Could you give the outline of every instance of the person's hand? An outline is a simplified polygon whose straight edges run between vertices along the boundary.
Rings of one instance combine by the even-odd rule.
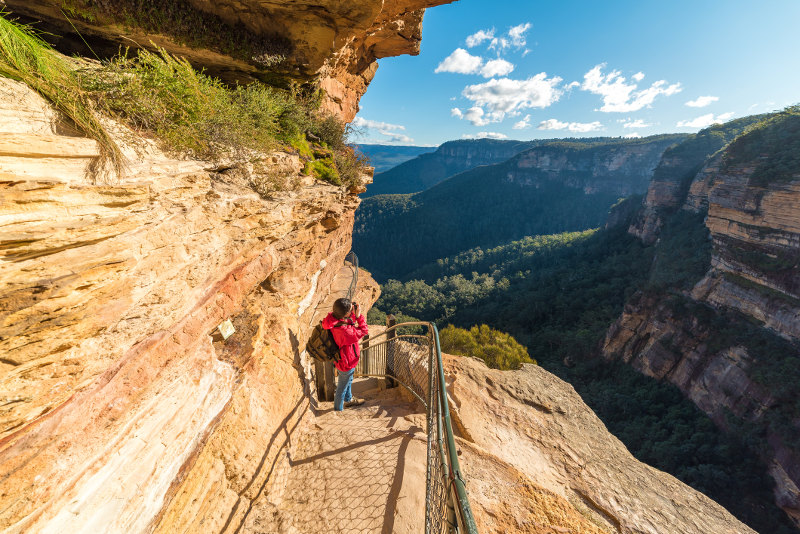
[[[359,315],[360,317],[360,308],[358,304],[357,303],[353,303],[353,315],[356,319]]]

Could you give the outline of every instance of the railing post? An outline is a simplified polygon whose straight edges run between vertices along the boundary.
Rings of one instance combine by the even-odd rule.
[[[325,378],[325,393],[326,401],[333,401],[335,396],[336,385],[335,380],[336,380],[336,376],[333,363],[329,362],[324,362]]]
[[[394,315],[388,314],[386,319],[387,323],[387,328],[392,329],[387,332],[387,345],[386,364],[384,372],[386,376],[386,385],[387,389],[397,387],[397,382],[390,377],[396,376],[395,367],[395,348],[396,343],[395,339],[396,335],[396,330],[391,328],[397,325],[397,321]]]

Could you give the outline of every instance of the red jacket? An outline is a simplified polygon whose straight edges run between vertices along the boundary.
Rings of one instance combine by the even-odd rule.
[[[345,372],[355,368],[358,363],[360,356],[360,347],[358,341],[368,333],[368,328],[363,314],[359,316],[355,321],[352,315],[342,320],[338,319],[330,312],[322,321],[323,328],[330,330],[336,343],[340,349],[340,360],[335,365],[339,371]],[[341,321],[346,323],[339,326],[334,326]]]

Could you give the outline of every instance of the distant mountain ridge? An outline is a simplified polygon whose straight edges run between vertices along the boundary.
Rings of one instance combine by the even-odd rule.
[[[353,147],[368,158],[371,166],[375,167],[375,173],[382,173],[418,156],[438,149],[434,146],[389,145],[371,144],[357,144]]]
[[[447,141],[432,151],[420,155],[384,172],[377,171],[372,185],[361,196],[365,198],[382,194],[399,194],[416,193],[432,187],[448,177],[482,165],[490,165],[503,162],[524,151],[537,146],[563,142],[578,142],[586,144],[600,144],[614,141],[619,138],[601,137],[597,138],[585,138],[543,139],[524,141],[511,140],[477,139]]]
[[[621,197],[646,192],[651,175],[665,149],[687,138],[683,133],[637,139],[611,139],[565,142],[552,140],[521,152],[500,163],[480,166],[451,177],[424,191],[411,195],[381,195],[365,199],[356,215],[353,245],[363,262],[378,279],[399,278],[428,262],[477,246],[490,246],[526,236],[588,229],[602,224],[610,207]]]

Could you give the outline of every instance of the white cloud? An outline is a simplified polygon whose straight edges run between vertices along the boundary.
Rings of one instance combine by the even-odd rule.
[[[514,70],[515,66],[511,63],[503,59],[497,59],[487,61],[485,65],[481,68],[480,73],[484,77],[488,78],[496,76],[504,76],[510,73]]]
[[[623,128],[644,128],[652,126],[646,123],[641,119],[637,119],[635,120],[629,120],[623,124]]]
[[[414,139],[398,131],[405,131],[405,126],[367,119],[360,117],[356,117],[352,124],[358,128],[362,128],[372,132],[376,132],[386,137],[382,138],[376,138],[370,139],[370,142],[383,143],[401,143],[410,144],[414,142]]]
[[[633,132],[622,136],[625,138],[640,138],[643,136],[637,132]]]
[[[435,70],[436,73],[445,72],[468,74],[476,73],[480,68],[483,62],[482,58],[478,56],[474,56],[462,48],[458,48],[453,52],[439,64]]]
[[[732,111],[727,113],[721,114],[715,117],[713,113],[703,115],[690,120],[679,121],[676,125],[677,127],[704,128],[717,123],[722,123],[733,117],[734,113]]]
[[[527,43],[526,34],[532,27],[532,23],[526,22],[509,28],[507,32],[496,37],[494,28],[490,30],[480,30],[466,38],[466,47],[471,48],[477,46],[486,41],[489,43],[487,49],[494,50],[499,54],[512,47],[518,50],[525,48]],[[531,51],[526,48],[523,53],[523,57]]]
[[[404,134],[396,133],[384,130],[381,130],[380,133],[389,138],[382,141],[392,143],[397,143],[412,144],[414,141],[414,139]]]
[[[494,38],[492,39],[488,48],[496,50],[498,53],[510,46],[508,39],[504,37]]]
[[[647,88],[638,91],[638,83],[627,83],[626,78],[622,76],[620,71],[614,70],[607,74],[603,74],[604,63],[593,68],[584,75],[584,81],[580,89],[603,96],[603,106],[598,110],[605,112],[628,112],[637,111],[645,107],[649,107],[658,95],[670,96],[682,90],[680,83],[668,85],[666,81],[662,80],[657,81]],[[643,73],[638,73],[633,76],[635,82],[643,78]]]
[[[526,129],[531,127],[530,119],[530,115],[528,114],[521,120],[515,123],[512,128],[517,130],[522,129]]]
[[[483,126],[493,121],[489,117],[485,117],[485,113],[483,109],[477,106],[473,106],[467,110],[463,114],[463,118],[469,121],[476,126]]]
[[[514,80],[507,78],[493,79],[481,84],[471,85],[464,88],[462,95],[476,104],[469,111],[480,109],[480,114],[474,111],[474,115],[478,115],[482,123],[472,122],[478,125],[502,121],[506,114],[514,114],[529,108],[545,108],[558,100],[562,93],[558,86],[562,80],[560,77],[547,78],[547,74],[543,72],[524,80]],[[465,118],[470,119],[465,112]]]
[[[700,108],[705,107],[719,100],[719,97],[713,96],[701,96],[694,100],[686,101],[685,105],[691,107],[695,107]]]
[[[632,80],[633,78],[636,82],[640,82],[643,80],[645,76],[643,72],[638,72],[632,76]]]
[[[581,86],[581,82],[575,81],[569,83],[566,87],[567,90],[570,90],[574,88],[579,87]]]
[[[538,125],[538,129],[545,130],[568,130],[574,132],[586,132],[599,130],[603,128],[602,124],[598,120],[590,123],[567,122],[563,122],[556,119],[549,119],[544,121],[543,121]]]
[[[462,135],[462,138],[467,139],[481,139],[485,138],[494,139],[507,139],[508,137],[507,135],[497,132],[479,132],[476,134],[466,134]]]
[[[451,116],[459,118],[463,118],[463,114],[459,108],[452,108],[451,111]]]
[[[405,130],[405,127],[401,125],[392,124],[384,122],[371,120],[360,117],[356,117],[353,121],[353,125],[360,128],[374,129],[391,131],[392,130]]]
[[[466,46],[470,48],[474,47],[482,43],[483,41],[493,39],[495,30],[491,29],[492,30],[481,30],[471,35],[466,38]]]
[[[532,27],[531,23],[527,22],[510,28],[508,32],[509,37],[512,45],[517,48],[521,48],[525,46],[526,42],[525,33]]]

